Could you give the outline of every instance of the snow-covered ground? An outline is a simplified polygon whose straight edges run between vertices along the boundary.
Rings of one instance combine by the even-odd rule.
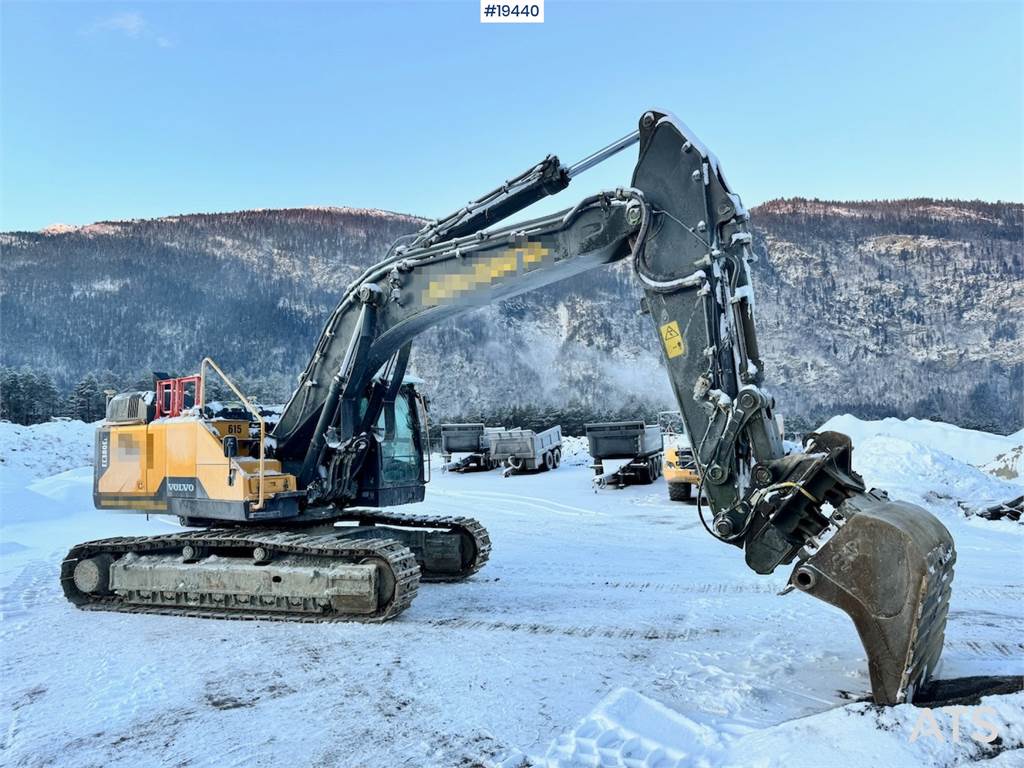
[[[95,425],[72,420],[68,421],[56,421],[28,426],[19,425],[4,421],[0,423],[0,468],[17,470],[34,478],[46,477],[68,469],[90,465],[93,461]]]
[[[381,626],[254,623],[78,612],[64,601],[57,583],[58,564],[70,544],[91,538],[165,531],[174,521],[92,510],[90,426],[71,423],[28,428],[0,424],[0,763],[7,765],[334,765],[345,766],[602,765],[669,766],[954,765],[993,757],[990,766],[1024,765],[1024,693],[987,698],[985,716],[999,731],[999,741],[988,746],[972,739],[968,714],[954,744],[950,715],[936,712],[942,743],[928,730],[912,741],[920,710],[907,706],[884,710],[852,701],[868,694],[867,668],[853,626],[842,612],[800,594],[777,596],[788,574],[759,577],[744,567],[740,551],[711,540],[690,505],[669,502],[664,484],[593,493],[582,442],[557,472],[503,479],[498,472],[462,475],[435,473],[421,511],[476,515],[490,530],[495,547],[488,567],[464,584],[423,586],[413,606],[395,621]],[[957,542],[958,562],[941,677],[1024,673],[1024,525],[965,518],[958,501],[1004,500],[1024,493],[1024,486],[978,469],[1006,450],[983,437],[972,447],[958,428],[926,422],[859,422],[841,417],[855,441],[855,464],[869,482],[929,508],[950,528]]]

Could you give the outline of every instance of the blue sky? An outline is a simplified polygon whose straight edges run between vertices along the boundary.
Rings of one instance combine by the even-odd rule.
[[[658,106],[676,112],[720,158],[731,183],[749,205],[781,196],[857,199],[923,196],[1022,200],[1022,3],[672,3],[548,1],[543,25],[480,25],[475,0],[440,3],[3,3],[0,84],[2,171],[0,230],[35,229],[51,224],[262,207],[349,204],[436,216],[452,210],[551,152],[570,163],[631,130],[645,107]],[[568,205],[587,192],[628,183],[632,153],[583,177],[542,211]]]

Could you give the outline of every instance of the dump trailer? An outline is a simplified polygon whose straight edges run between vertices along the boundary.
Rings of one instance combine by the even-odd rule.
[[[540,432],[528,429],[515,428],[491,432],[486,436],[489,442],[491,459],[506,464],[505,475],[555,469],[560,465],[562,441],[561,427],[557,425]]]
[[[620,488],[636,484],[644,485],[653,483],[661,474],[663,446],[662,429],[657,425],[647,425],[642,421],[624,421],[586,424],[585,429],[590,453],[595,462],[592,466],[595,474],[594,485],[599,488],[611,486]],[[626,463],[613,472],[605,472],[604,461],[627,459]]]
[[[501,462],[494,459],[491,454],[489,436],[494,433],[507,431],[504,427],[487,427],[482,423],[467,423],[465,424],[445,424],[440,427],[442,456],[445,463],[443,467],[444,471],[464,472],[493,470],[499,466]],[[453,461],[454,454],[467,454],[460,459]]]
[[[709,515],[708,532],[761,575],[789,565],[791,588],[839,608],[851,617],[865,647],[874,699],[880,705],[906,702],[929,681],[941,653],[955,559],[954,542],[940,521],[925,510],[869,489],[854,469],[850,437],[832,431],[809,435],[802,450],[787,452],[776,425],[766,362],[760,357],[749,263],[756,259],[748,211],[725,177],[717,159],[688,127],[668,112],[652,109],[642,114],[634,131],[571,165],[552,154],[452,213],[402,237],[354,280],[339,298],[280,417],[271,429],[236,387],[231,387],[248,414],[237,423],[211,421],[202,409],[205,372],[189,378],[198,395],[182,396],[186,380],[166,380],[156,393],[154,414],[147,394],[122,397],[98,431],[93,494],[97,507],[179,516],[189,531],[84,542],[71,548],[60,569],[66,598],[83,610],[326,621],[390,619],[409,606],[421,581],[471,578],[488,559],[490,542],[479,522],[458,516],[399,514],[392,507],[423,500],[427,481],[425,400],[405,374],[416,337],[477,308],[623,261],[644,292],[640,307],[658,333],[665,369],[693,447]],[[503,223],[613,155],[640,146],[628,185],[586,196],[559,212]],[[530,454],[517,464],[556,465],[560,433],[532,435]],[[819,649],[807,648],[807,664],[820,657]]]

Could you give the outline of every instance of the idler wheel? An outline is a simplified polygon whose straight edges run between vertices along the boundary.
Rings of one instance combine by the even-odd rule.
[[[75,585],[80,591],[89,594],[110,594],[109,586],[110,566],[115,561],[112,555],[104,553],[81,561],[75,565],[73,577]]]

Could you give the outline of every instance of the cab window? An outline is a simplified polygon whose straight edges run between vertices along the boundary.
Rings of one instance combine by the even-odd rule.
[[[418,436],[415,407],[410,404],[408,392],[403,392],[395,401],[393,411],[385,406],[374,430],[381,439],[382,467],[381,483],[385,486],[399,486],[417,484],[421,482],[422,460]]]

